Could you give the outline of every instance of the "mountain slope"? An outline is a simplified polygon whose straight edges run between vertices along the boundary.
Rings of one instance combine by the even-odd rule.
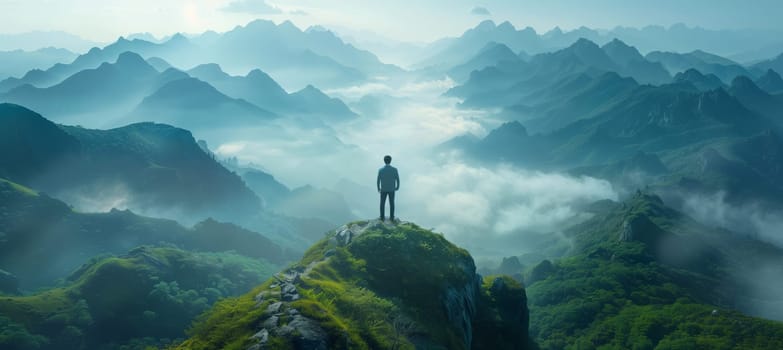
[[[503,62],[509,62],[513,64],[518,63],[523,60],[507,46],[499,43],[491,42],[476,53],[471,59],[452,68],[448,72],[449,76],[456,81],[461,82],[465,81],[469,76],[472,71],[480,70],[486,67],[495,66]]]
[[[618,39],[615,39],[601,47],[613,61],[619,65],[619,74],[632,77],[641,83],[661,84],[669,81],[670,77],[669,72],[659,63],[649,61],[642,56],[635,47],[626,44]]]
[[[756,63],[753,67],[761,70],[762,71],[766,71],[771,69],[777,72],[783,72],[783,53],[774,58],[762,61],[763,62]]]
[[[769,68],[766,73],[755,81],[757,85],[769,93],[783,93],[783,78],[775,71]]]
[[[372,221],[348,224],[332,232],[308,251],[301,262],[243,296],[221,302],[203,316],[191,331],[191,337],[178,347],[183,349],[284,347],[296,349],[361,348],[378,348],[521,349],[532,348],[526,335],[527,321],[524,288],[507,277],[488,278],[482,282],[468,253],[446,241],[443,237],[409,223],[390,224]]]
[[[708,73],[706,75],[695,69],[690,68],[682,72],[677,73],[672,80],[673,83],[686,84],[691,84],[699,90],[703,91],[707,91],[720,88],[724,88],[727,86],[718,77],[713,74]]]
[[[84,70],[93,70],[105,63],[117,61],[124,52],[133,52],[148,57],[158,57],[169,49],[175,51],[183,48],[181,43],[183,38],[175,37],[170,43],[162,44],[154,44],[146,41],[135,39],[130,41],[120,37],[116,42],[102,48],[94,47],[87,52],[77,57],[70,63],[58,63],[44,70],[40,67],[30,71],[20,79],[10,78],[0,82],[0,93],[11,90],[16,87],[28,84],[40,88],[46,88],[60,83],[68,77]]]
[[[190,132],[163,124],[143,123],[107,130],[94,130],[77,127],[58,126],[36,113],[19,106],[4,104],[0,106],[0,130],[7,130],[18,134],[1,142],[13,142],[8,149],[21,149],[32,140],[42,140],[35,144],[35,156],[18,163],[14,161],[20,156],[12,153],[0,165],[0,173],[8,174],[9,179],[63,199],[81,209],[91,211],[106,211],[114,207],[170,214],[175,217],[203,217],[210,216],[227,218],[261,211],[260,200],[244,184],[237,174],[229,172],[199,147]]]
[[[517,30],[510,22],[504,22],[499,25],[490,20],[484,20],[475,27],[467,30],[459,38],[448,38],[430,45],[430,50],[436,52],[430,57],[425,59],[415,66],[420,67],[453,67],[468,61],[474,55],[490,43],[496,43],[505,45],[515,52],[523,50],[530,53],[539,53],[544,49],[539,37],[531,27]]]
[[[631,157],[639,151],[652,152],[670,152],[674,155],[683,155],[680,151],[710,142],[718,142],[722,139],[747,137],[776,127],[775,122],[750,110],[723,89],[701,92],[697,91],[690,85],[673,84],[658,87],[650,86],[638,87],[583,119],[566,122],[565,126],[548,133],[528,135],[520,135],[509,140],[495,140],[496,134],[491,132],[481,141],[469,147],[467,154],[479,161],[489,163],[501,160],[528,166],[539,166],[560,168],[592,165],[618,161]]]
[[[29,290],[54,284],[56,280],[65,276],[92,257],[101,254],[119,254],[140,245],[164,243],[195,251],[218,252],[233,251],[237,254],[278,264],[282,264],[290,260],[290,254],[260,234],[242,229],[234,225],[219,223],[210,219],[188,229],[170,220],[146,218],[127,211],[112,210],[106,213],[87,214],[74,211],[65,203],[8,181],[0,179],[0,224],[4,228],[0,245],[0,267],[16,276],[22,289]]]
[[[21,106],[11,104],[1,103],[0,111],[0,149],[16,151],[0,152],[0,177],[21,181],[34,178],[47,172],[51,169],[70,161],[81,152],[81,146],[78,140],[64,132],[54,124],[37,114]]]
[[[245,76],[232,76],[222,71],[218,64],[204,64],[191,69],[188,73],[192,76],[212,85],[222,92],[232,97],[243,99],[260,107],[281,115],[300,117],[315,117],[327,121],[339,121],[353,118],[357,115],[339,99],[329,97],[320,90],[308,84],[305,88],[297,92],[289,94],[274,80],[267,74],[258,69],[254,69]]]
[[[274,113],[267,111],[244,100],[231,98],[222,93],[209,84],[195,78],[185,78],[172,81],[167,83],[142,100],[126,119],[130,121],[147,121],[152,120],[179,126],[195,131],[225,127],[233,127],[242,126],[249,127],[261,125],[277,117]]]
[[[66,279],[64,286],[25,296],[4,296],[0,301],[0,327],[3,331],[0,344],[4,349],[84,349],[109,348],[113,349],[157,347],[166,346],[174,339],[182,339],[186,328],[196,316],[218,300],[240,294],[271,275],[276,266],[232,253],[199,253],[170,248],[139,247],[123,255],[94,258],[83,265]]]
[[[647,54],[645,58],[650,61],[659,63],[668,69],[671,74],[676,74],[691,69],[695,69],[705,74],[713,74],[723,82],[728,83],[736,77],[742,75],[749,76],[753,76],[747,69],[737,63],[722,57],[698,50],[688,53],[681,53],[654,51]]]
[[[571,346],[626,348],[695,348],[699,347],[773,349],[782,345],[783,323],[750,317],[735,311],[759,302],[775,302],[774,286],[768,292],[771,299],[763,300],[757,290],[758,282],[749,282],[751,270],[776,266],[779,271],[783,255],[779,249],[723,230],[706,228],[664,205],[656,196],[639,193],[625,202],[596,210],[596,217],[565,231],[574,242],[574,251],[569,256],[554,262],[546,262],[547,268],[533,268],[540,272],[527,282],[531,316],[531,334],[544,349],[555,349]]]
[[[609,73],[615,73],[642,83],[660,83],[669,81],[668,73],[658,64],[646,61],[636,49],[617,40],[611,42],[602,48],[592,41],[582,38],[567,47],[553,52],[541,54],[532,57],[529,62],[521,61],[504,61],[494,66],[472,72],[468,80],[462,84],[449,90],[446,95],[464,99],[462,106],[469,107],[494,107],[507,108],[515,105],[532,107],[541,102],[535,99],[553,93],[548,90],[577,90],[582,89],[587,80],[597,78]]]

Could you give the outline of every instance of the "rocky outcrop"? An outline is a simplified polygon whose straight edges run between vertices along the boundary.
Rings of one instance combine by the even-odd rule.
[[[298,349],[424,348],[435,349],[528,349],[528,312],[524,287],[510,277],[494,277],[483,280],[468,252],[448,242],[443,236],[421,228],[412,223],[372,220],[350,223],[334,230],[308,250],[300,262],[277,275],[254,292],[237,300],[238,305],[252,305],[246,314],[221,314],[219,308],[212,317],[221,319],[212,328],[196,326],[200,331],[179,348],[221,348],[229,344],[240,344],[250,350],[285,348]],[[245,334],[241,340],[223,338],[227,334]]]

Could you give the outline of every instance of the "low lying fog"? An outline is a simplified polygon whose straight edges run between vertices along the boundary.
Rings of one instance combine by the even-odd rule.
[[[609,182],[592,178],[578,178],[562,174],[535,172],[504,165],[490,168],[467,163],[457,154],[434,152],[433,147],[456,136],[467,133],[482,136],[499,124],[480,111],[456,110],[456,100],[440,97],[453,83],[450,79],[393,85],[384,81],[326,92],[333,96],[340,97],[362,116],[357,120],[325,128],[309,129],[287,123],[280,124],[285,133],[263,129],[198,136],[205,139],[220,157],[237,157],[240,163],[255,165],[269,172],[290,188],[309,184],[342,192],[358,218],[374,218],[378,216],[378,195],[375,189],[375,176],[385,154],[393,155],[392,164],[400,170],[401,186],[397,196],[397,217],[443,233],[446,237],[467,248],[479,259],[498,259],[504,256],[519,255],[536,249],[525,244],[527,235],[556,235],[568,222],[587,218],[574,207],[601,199],[618,199]]]

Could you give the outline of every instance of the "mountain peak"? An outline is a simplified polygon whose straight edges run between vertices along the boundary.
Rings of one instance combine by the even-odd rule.
[[[690,68],[685,71],[676,74],[673,79],[673,83],[682,83],[691,84],[699,90],[705,91],[724,87],[723,82],[718,77],[713,74],[702,74],[698,69]]]
[[[484,31],[495,30],[493,29],[498,28],[493,20],[486,19],[488,20],[484,20],[481,22],[474,28],[475,30]]]
[[[134,67],[145,66],[150,66],[138,53],[127,51],[120,54],[117,59],[116,64],[122,66]]]
[[[244,28],[247,29],[251,29],[255,30],[255,29],[267,31],[268,30],[272,30],[276,28],[276,26],[273,21],[269,20],[260,19],[256,19],[248,23]],[[240,28],[242,27],[237,27]]]
[[[756,96],[769,95],[760,88],[749,78],[745,76],[738,76],[732,80],[730,88],[731,93],[736,96],[745,95],[745,96],[749,95]]]
[[[202,77],[207,80],[217,80],[229,77],[229,75],[223,71],[219,65],[215,63],[208,63],[199,65],[188,71],[189,74],[196,77]]]
[[[189,42],[189,38],[188,40],[183,34],[179,33],[174,34],[166,43],[169,44],[175,44]]]
[[[524,137],[528,135],[527,129],[518,121],[513,121],[504,123],[499,127],[493,130],[487,135],[487,139],[499,138],[504,138],[510,137],[515,138],[520,137]]]
[[[626,50],[633,49],[631,50],[637,51],[634,47],[627,44],[621,40],[617,38],[615,38],[603,46],[604,49],[609,48],[620,48]]]
[[[516,31],[516,29],[513,24],[508,21],[504,21],[499,25],[497,27],[498,30],[507,31]]]
[[[299,91],[300,92],[312,93],[316,94],[323,95],[323,92],[314,86],[310,84],[309,84],[304,88]]]
[[[284,21],[278,25],[278,28],[285,30],[298,32],[302,31],[293,23],[289,20]]]
[[[587,38],[581,37],[573,44],[572,43],[571,47],[576,48],[589,48],[591,49],[595,48],[599,48],[597,44]]]
[[[253,69],[245,76],[248,78],[259,81],[265,81],[272,82],[276,85],[278,85],[271,76],[270,76],[265,72],[259,69]]]
[[[694,68],[690,68],[682,72],[677,74],[677,76],[681,76],[684,78],[698,78],[700,79],[705,77],[705,75],[703,74],[698,70]]]
[[[638,51],[635,47],[627,45],[626,43],[616,38],[615,38],[601,48],[615,61],[622,64],[626,64],[632,61],[644,61],[644,58]]]
[[[371,344],[399,344],[401,348],[414,348],[414,344],[425,344],[433,348],[468,349],[490,344],[489,348],[525,348],[528,340],[528,310],[523,286],[506,276],[483,279],[477,274],[473,259],[467,251],[451,243],[441,235],[408,222],[370,220],[350,223],[333,230],[307,251],[301,261],[237,301],[269,312],[253,313],[249,320],[246,313],[230,313],[215,309],[211,313],[225,321],[222,325],[205,323],[199,326],[200,332],[184,343],[181,348],[221,348],[214,335],[224,330],[225,324],[233,325],[236,339],[244,339],[241,348],[264,346],[273,338],[280,347],[316,349],[339,348],[348,338],[358,348],[376,348]],[[362,324],[370,314],[377,328],[393,330],[396,324],[405,323],[408,330],[402,333],[386,332],[366,332],[340,324]],[[289,315],[288,322],[279,321],[276,314]],[[324,310],[331,310],[329,318],[322,317]],[[368,301],[357,304],[358,297]],[[515,329],[506,333],[500,329]],[[383,305],[394,305],[399,307],[390,308]]]

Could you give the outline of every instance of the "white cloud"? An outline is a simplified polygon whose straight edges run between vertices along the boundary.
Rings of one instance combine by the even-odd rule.
[[[478,232],[485,238],[528,232],[549,232],[562,230],[566,222],[580,218],[579,205],[603,199],[618,199],[609,182],[585,177],[577,178],[554,173],[531,172],[506,166],[492,168],[471,166],[463,163],[449,163],[435,166],[425,171],[412,174],[407,186],[408,192],[401,196],[401,202],[412,208],[406,209],[415,219],[436,227],[462,241],[472,241],[475,237],[470,237]]]
[[[756,235],[763,240],[783,248],[783,211],[764,208],[757,204],[733,205],[727,202],[725,192],[719,192],[708,195],[688,195],[685,199],[683,205],[683,211],[698,221],[714,227],[720,227],[744,234]]]
[[[489,10],[485,7],[477,6],[478,7],[474,7],[471,11],[471,14],[481,16],[490,16],[491,14]]]
[[[277,7],[269,4],[264,0],[235,0],[221,9],[227,12],[244,13],[261,15],[280,14],[283,12]]]

